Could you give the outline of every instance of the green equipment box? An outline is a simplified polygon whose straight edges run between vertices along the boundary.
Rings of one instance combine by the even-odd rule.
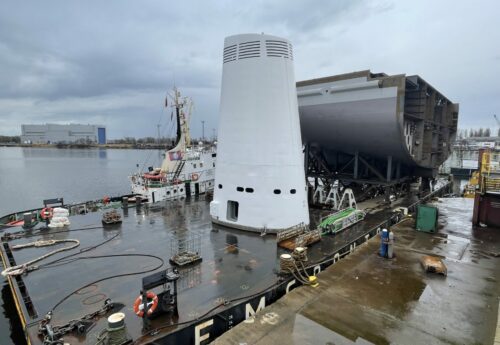
[[[417,209],[416,228],[417,231],[429,232],[433,233],[437,231],[438,208],[436,206],[424,205],[418,205]]]

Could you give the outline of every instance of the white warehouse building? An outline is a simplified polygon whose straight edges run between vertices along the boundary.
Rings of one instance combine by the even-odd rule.
[[[33,125],[23,124],[21,127],[21,143],[38,144],[74,143],[91,143],[106,144],[106,127],[99,125],[67,124],[66,125],[54,124]]]

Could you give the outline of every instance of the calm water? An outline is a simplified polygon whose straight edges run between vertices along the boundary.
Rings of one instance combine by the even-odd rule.
[[[136,164],[147,166],[153,165],[158,167],[161,157],[159,151],[134,150],[86,149],[10,148],[0,147],[0,216],[16,211],[41,207],[43,199],[62,197],[66,203],[100,198],[106,195],[115,196],[131,192],[127,176],[137,170]],[[2,303],[0,317],[0,344],[4,345],[17,344],[23,344],[22,330],[19,325],[6,281],[1,277]]]

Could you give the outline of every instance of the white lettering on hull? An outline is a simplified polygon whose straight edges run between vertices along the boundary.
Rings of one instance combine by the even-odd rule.
[[[210,319],[200,324],[195,326],[195,345],[199,345],[204,341],[209,339],[210,338],[210,334],[211,333],[207,332],[205,334],[201,335],[201,330],[208,327],[213,325],[213,319]]]
[[[313,271],[313,275],[315,276],[319,273],[321,272],[321,268],[320,265],[318,265],[314,267]]]
[[[288,294],[290,290],[291,287],[296,284],[296,280],[294,279],[288,283],[286,287],[285,293]]]
[[[253,323],[254,321],[254,317],[256,313],[265,308],[265,296],[262,296],[260,300],[256,310],[254,310],[251,304],[248,302],[245,306],[245,321],[243,322],[249,323]]]
[[[339,261],[340,259],[340,254],[338,253],[336,253],[333,258],[333,264]]]

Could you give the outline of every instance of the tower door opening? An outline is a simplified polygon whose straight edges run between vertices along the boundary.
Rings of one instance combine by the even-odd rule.
[[[227,220],[233,221],[237,221],[238,219],[239,204],[238,202],[229,200],[227,203],[227,217],[226,215]]]

